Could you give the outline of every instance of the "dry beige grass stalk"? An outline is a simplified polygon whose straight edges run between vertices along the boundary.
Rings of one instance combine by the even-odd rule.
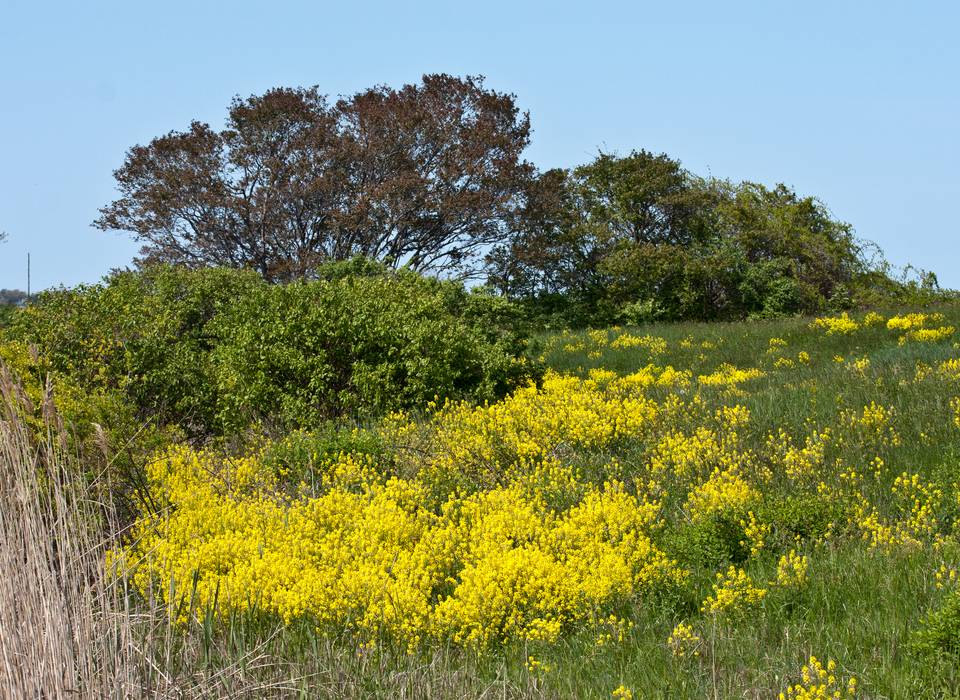
[[[134,697],[141,686],[134,676],[139,665],[129,615],[116,588],[110,585],[105,566],[109,512],[98,504],[63,449],[48,390],[43,409],[49,428],[48,439],[39,442],[22,418],[32,409],[20,385],[5,367],[0,369],[0,537],[0,692],[14,697]]]

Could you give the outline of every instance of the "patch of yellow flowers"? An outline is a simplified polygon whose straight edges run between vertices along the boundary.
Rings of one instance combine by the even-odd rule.
[[[659,355],[665,353],[667,349],[667,343],[662,337],[647,335],[639,336],[624,332],[616,337],[610,344],[610,347],[614,349],[621,349],[644,348],[652,355]]]
[[[766,374],[763,371],[755,368],[741,369],[727,363],[723,363],[717,370],[710,374],[706,375],[699,375],[698,380],[701,385],[708,386],[734,386],[755,379],[762,377]]]
[[[631,496],[617,482],[588,489],[581,501],[558,513],[514,484],[462,496],[451,495],[437,514],[426,506],[426,490],[415,481],[393,477],[356,484],[335,483],[321,496],[278,497],[275,477],[256,456],[223,460],[209,453],[176,447],[149,465],[151,496],[163,507],[159,514],[137,522],[131,547],[119,554],[141,588],[166,592],[168,604],[183,617],[213,608],[217,611],[256,609],[276,613],[284,619],[309,618],[320,628],[348,629],[366,641],[386,636],[412,647],[429,637],[477,648],[512,639],[555,641],[566,628],[589,623],[597,612],[627,601],[648,586],[682,580],[683,572],[652,544],[649,534],[658,521],[659,504]]]
[[[900,517],[890,520],[885,520],[879,516],[876,507],[872,505],[861,495],[856,508],[856,523],[871,548],[889,549],[893,547],[904,546],[917,548],[935,539],[938,523],[937,514],[943,499],[943,493],[941,489],[917,475],[904,472],[895,479],[891,489],[893,504]]]
[[[848,334],[855,332],[860,328],[860,324],[850,317],[845,311],[841,316],[816,318],[812,323],[811,327],[824,330],[827,335]]]
[[[785,588],[799,588],[806,584],[809,561],[807,556],[798,555],[792,548],[788,553],[780,558],[778,565],[776,583],[779,586]]]
[[[942,323],[944,319],[943,315],[939,313],[909,313],[911,314],[900,315],[892,317],[886,322],[886,327],[891,330],[908,331],[925,327],[934,324]]]
[[[676,625],[667,640],[667,647],[675,657],[681,658],[699,656],[700,648],[702,644],[702,639],[696,632],[692,626],[685,622],[681,622]]]
[[[708,479],[689,494],[687,502],[687,509],[693,521],[701,520],[716,512],[733,511],[745,511],[747,506],[758,501],[761,494],[741,476],[736,468],[725,469],[715,468]]]
[[[731,565],[725,572],[717,572],[712,594],[705,599],[701,607],[702,612],[714,614],[743,612],[759,604],[767,594],[767,590],[756,586],[753,580],[744,570]]]
[[[855,697],[857,686],[856,678],[852,677],[844,684],[836,675],[836,664],[832,659],[828,659],[826,667],[815,657],[811,656],[801,671],[801,682],[788,687],[785,692],[779,694],[779,700],[841,700]]]
[[[954,333],[956,329],[952,326],[943,326],[935,328],[922,328],[909,331],[899,338],[899,344],[903,345],[910,341],[930,343],[940,342],[949,339]]]

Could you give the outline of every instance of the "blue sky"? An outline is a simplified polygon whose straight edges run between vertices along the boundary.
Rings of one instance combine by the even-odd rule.
[[[933,269],[945,286],[960,287],[960,92],[960,2],[577,2],[392,3],[256,2],[44,2],[40,0],[0,0],[0,228],[11,236],[0,248],[0,287],[25,287],[25,253],[32,252],[34,288],[96,281],[111,268],[127,265],[138,246],[123,235],[91,229],[98,208],[114,198],[112,173],[131,146],[199,119],[220,127],[230,97],[261,92],[272,86],[317,85],[329,95],[348,94],[378,83],[396,85],[417,80],[422,73],[484,74],[491,88],[515,93],[521,106],[530,111],[534,134],[527,157],[541,167],[572,166],[591,159],[599,148],[625,153],[637,147],[670,154],[694,172],[771,184],[781,181],[821,198],[838,217],[852,223],[860,235],[880,243],[891,262]]]

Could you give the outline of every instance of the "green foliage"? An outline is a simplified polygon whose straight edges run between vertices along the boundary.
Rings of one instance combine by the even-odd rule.
[[[329,261],[315,270],[316,278],[331,281],[339,280],[350,277],[382,277],[389,276],[392,272],[392,268],[381,262],[360,256],[356,256],[349,259],[340,261]]]
[[[156,266],[141,273],[121,272],[110,276],[104,284],[44,292],[13,321],[11,335],[36,345],[58,375],[69,377],[88,390],[106,389],[119,391],[136,407],[139,418],[180,424],[189,434],[204,434],[215,421],[218,398],[210,360],[217,338],[211,333],[210,322],[226,308],[264,284],[255,273],[210,269],[191,271]]]
[[[685,566],[712,568],[716,569],[728,563],[741,563],[750,557],[750,548],[739,518],[730,513],[713,513],[708,517],[698,521],[685,523],[670,533],[665,544],[665,551]]]
[[[0,329],[2,329],[10,323],[14,315],[16,308],[22,305],[26,302],[26,293],[19,290],[5,289],[0,289]],[[1,243],[3,238],[0,238]]]
[[[844,504],[807,494],[796,494],[765,500],[758,507],[756,515],[760,522],[770,527],[770,543],[785,549],[799,541],[816,541],[824,538],[832,528],[845,522]]]
[[[7,333],[12,339],[36,345],[52,372],[88,392],[106,392],[123,397],[135,410],[136,419],[160,425],[175,424],[194,437],[236,434],[255,422],[282,429],[312,426],[342,414],[369,415],[422,405],[435,397],[493,399],[528,374],[525,361],[518,359],[524,341],[510,327],[517,313],[507,301],[482,292],[467,292],[458,284],[428,279],[411,272],[390,273],[376,264],[355,260],[320,269],[317,280],[273,287],[251,272],[222,269],[191,270],[159,266],[111,275],[103,284],[42,293],[31,306],[15,314]]]
[[[494,249],[488,257],[488,281],[503,293],[524,304],[532,318],[546,326],[601,327],[615,323],[643,323],[664,320],[721,320],[767,318],[890,303],[918,305],[944,299],[934,277],[924,272],[897,280],[874,246],[856,238],[851,225],[835,219],[823,203],[813,197],[802,197],[783,184],[770,188],[751,182],[738,183],[694,176],[667,156],[640,151],[619,158],[602,152],[593,162],[569,171],[548,171],[529,189],[527,207],[518,219],[514,239]]]
[[[228,431],[258,419],[274,421],[284,427],[304,427],[340,415],[367,415],[423,405],[436,397],[490,399],[505,391],[522,373],[522,368],[504,347],[513,343],[490,340],[490,329],[470,320],[485,318],[483,303],[468,295],[451,300],[449,287],[410,272],[388,277],[344,277],[336,280],[275,286],[262,285],[230,306],[217,320],[214,331],[219,343],[212,355],[215,385],[219,388],[218,421]],[[457,306],[466,314],[458,317]]]
[[[302,482],[308,484],[314,492],[321,490],[323,485],[319,483],[324,468],[344,454],[374,458],[378,465],[378,470],[384,470],[389,461],[388,449],[376,431],[354,429],[350,431],[337,423],[329,422],[312,431],[296,430],[288,434],[281,439],[270,443],[265,447],[262,458],[264,463],[282,476],[282,481],[295,487]]]
[[[10,325],[15,314],[15,307],[8,305],[0,305],[0,329]]]
[[[957,657],[960,653],[960,592],[952,591],[944,599],[941,606],[929,612],[914,632],[911,639],[911,647],[914,652],[923,657],[937,657],[943,655]]]

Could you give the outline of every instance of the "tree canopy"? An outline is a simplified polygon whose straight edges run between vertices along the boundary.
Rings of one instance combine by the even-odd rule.
[[[489,282],[509,297],[522,300],[542,313],[557,314],[574,325],[684,318],[725,318],[815,311],[842,300],[869,268],[851,225],[836,220],[818,199],[800,196],[782,183],[774,187],[697,177],[665,154],[638,151],[622,157],[600,152],[593,162],[568,170],[543,172],[527,189],[526,204],[517,217],[513,237],[493,249],[487,259]]]
[[[706,319],[808,313],[886,297],[906,288],[847,223],[837,220],[822,202],[779,183],[773,186],[696,176],[667,154],[638,150],[623,155],[601,152],[588,164],[539,172],[522,157],[531,135],[529,114],[519,111],[514,96],[487,89],[482,78],[436,74],[397,89],[381,85],[332,102],[316,88],[279,88],[231,102],[223,130],[198,122],[131,148],[115,174],[120,196],[99,211],[98,228],[129,231],[144,244],[137,264],[168,263],[191,267],[252,268],[270,283],[315,278],[332,262],[362,258],[383,265],[446,277],[485,277],[488,285],[509,299],[522,302],[532,317],[579,325],[689,318]],[[933,278],[910,288],[936,289]]]
[[[424,272],[462,274],[476,268],[474,260],[505,235],[505,227],[534,168],[520,157],[529,140],[529,117],[516,107],[513,96],[485,89],[482,78],[426,74],[421,83],[394,89],[381,85],[331,103],[315,88],[279,88],[245,99],[235,98],[229,107],[226,128],[219,131],[199,121],[131,149],[115,175],[121,197],[102,208],[95,225],[102,229],[130,231],[143,243],[140,262],[167,262],[193,267],[216,266],[253,268],[271,282],[309,277],[322,262],[362,256]]]

